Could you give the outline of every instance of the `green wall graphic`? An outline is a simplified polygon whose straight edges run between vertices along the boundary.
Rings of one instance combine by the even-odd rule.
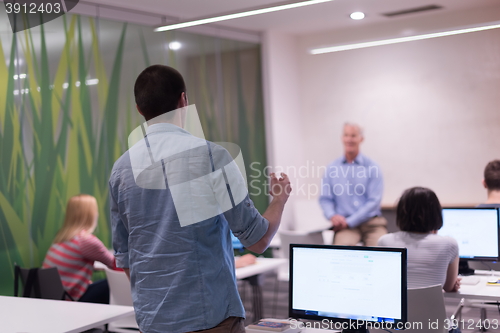
[[[151,28],[107,20],[67,15],[42,26],[14,34],[0,33],[0,294],[11,295],[13,290],[13,264],[17,263],[25,267],[41,265],[46,252],[63,221],[67,198],[80,193],[95,195],[99,204],[99,222],[96,234],[107,246],[111,246],[110,239],[108,193],[108,179],[113,163],[127,148],[127,135],[143,120],[136,111],[133,96],[133,84],[140,71],[150,64],[161,63],[175,67],[185,75],[190,103],[196,103],[207,139],[215,141],[228,141],[236,143],[242,148],[248,174],[252,171],[248,164],[258,161],[263,168],[266,161],[259,45],[185,33],[154,33]],[[174,40],[182,41],[186,48],[178,53],[168,49],[168,43]],[[263,194],[252,197],[261,212],[267,205],[267,197]],[[0,22],[5,18],[0,14]]]

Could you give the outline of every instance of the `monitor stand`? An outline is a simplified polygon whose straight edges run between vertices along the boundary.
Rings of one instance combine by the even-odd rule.
[[[474,275],[474,269],[471,269],[468,264],[468,261],[469,260],[460,258],[459,263],[459,274],[464,276],[473,275]]]

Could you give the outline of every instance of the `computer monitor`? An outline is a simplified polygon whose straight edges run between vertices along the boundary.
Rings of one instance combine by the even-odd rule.
[[[306,319],[319,321],[320,325],[314,328],[342,329],[346,331],[365,332],[367,328],[397,328],[397,325],[404,325],[407,319],[407,256],[406,249],[395,248],[291,244],[290,251],[289,316],[295,319]]]
[[[452,237],[458,242],[459,250],[459,256],[461,260],[460,269],[460,274],[472,274],[473,270],[468,270],[467,260],[497,261],[500,255],[499,242],[499,213],[497,208],[443,208],[443,226],[438,232],[439,235]]]

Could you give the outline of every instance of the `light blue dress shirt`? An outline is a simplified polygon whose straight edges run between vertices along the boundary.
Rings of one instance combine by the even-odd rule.
[[[380,205],[383,193],[383,177],[380,167],[374,162],[367,157],[359,153],[352,163],[348,163],[344,157],[339,158],[328,165],[321,184],[321,193],[319,201],[325,217],[329,220],[335,215],[341,215],[345,217],[348,225],[352,228],[358,226],[373,217],[381,215]]]
[[[251,246],[261,239],[268,229],[268,221],[261,216],[248,196],[231,210],[201,222],[181,227],[169,188],[165,189],[146,189],[136,185],[128,151],[115,162],[109,181],[113,245],[118,267],[130,268],[132,294],[137,322],[142,332],[155,333],[177,333],[209,329],[231,316],[245,317],[245,312],[238,293],[235,275],[234,258],[230,231],[234,233],[245,246]],[[190,166],[184,170],[186,179],[193,178],[193,174],[201,174],[213,171],[212,155],[229,154],[222,147],[206,141],[206,149],[198,149],[177,155],[164,163],[166,169],[168,163]],[[148,128],[148,136],[151,140],[161,138],[165,144],[173,143],[177,140],[199,140],[184,130],[172,124],[156,124]]]

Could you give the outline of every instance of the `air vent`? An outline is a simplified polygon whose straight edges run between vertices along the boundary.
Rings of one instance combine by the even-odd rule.
[[[403,10],[393,12],[385,13],[381,14],[387,17],[394,17],[402,15],[417,13],[439,9],[442,9],[443,7],[436,5],[429,5],[425,6],[414,8]]]

